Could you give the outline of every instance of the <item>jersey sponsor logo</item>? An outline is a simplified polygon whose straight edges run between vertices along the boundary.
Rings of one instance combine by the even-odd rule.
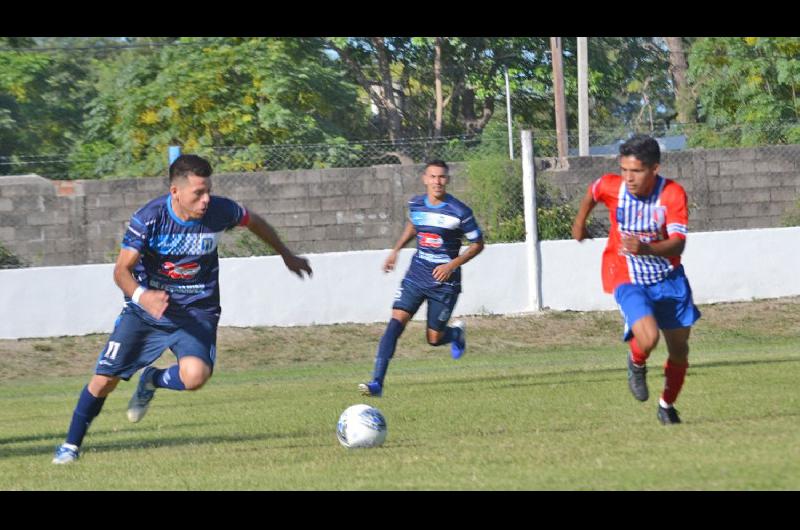
[[[200,270],[200,264],[193,262],[177,265],[171,262],[164,262],[161,266],[161,273],[172,279],[190,279],[197,275]]]
[[[434,248],[439,248],[443,245],[443,241],[442,237],[438,234],[426,232],[419,232],[417,238],[418,236],[418,242],[421,247]]]
[[[666,208],[662,206],[658,206],[653,209],[653,219],[657,224],[660,227],[664,225],[666,221]]]

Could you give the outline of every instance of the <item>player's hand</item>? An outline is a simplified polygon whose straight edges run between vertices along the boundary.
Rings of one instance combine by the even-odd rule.
[[[647,244],[641,241],[637,237],[627,234],[623,234],[621,237],[622,249],[623,253],[627,254],[636,255],[642,254],[645,249],[647,248]]]
[[[394,270],[398,254],[396,251],[392,251],[385,261],[383,265],[383,272],[387,273]]]
[[[442,282],[448,280],[452,273],[455,268],[449,263],[440,265],[435,268],[432,273],[433,276],[437,281]]]
[[[146,310],[145,311],[156,319],[160,319],[163,315],[168,306],[169,297],[168,293],[162,290],[146,289],[141,295],[139,299],[139,305]]]
[[[571,230],[573,238],[579,242],[586,238],[590,238],[588,232],[584,223],[577,223],[572,225],[572,229]]]
[[[303,277],[302,271],[305,271],[308,277],[312,277],[312,270],[307,259],[293,255],[283,256],[284,262],[287,268],[302,279]]]

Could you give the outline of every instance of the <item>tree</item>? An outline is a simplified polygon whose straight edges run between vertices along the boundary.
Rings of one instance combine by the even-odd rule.
[[[97,159],[92,168],[76,166],[75,177],[89,171],[98,176],[112,171],[117,175],[157,175],[166,172],[166,146],[177,143],[186,151],[201,152],[214,159],[218,170],[244,170],[285,167],[290,157],[303,157],[302,151],[287,152],[282,160],[267,160],[263,146],[273,144],[320,143],[361,133],[367,117],[357,104],[355,87],[347,81],[325,53],[320,40],[311,38],[180,38],[172,46],[163,46],[156,51],[138,50],[121,55],[114,61],[101,65],[97,88],[99,96],[88,106],[89,116],[85,125],[86,138],[75,146],[74,159]],[[314,160],[305,160],[298,163],[310,168]]]
[[[689,79],[698,94],[699,116],[705,126],[690,136],[690,145],[711,147],[726,146],[749,146],[780,143],[800,143],[800,102],[797,95],[800,90],[800,37],[712,37],[696,39],[689,54]]]

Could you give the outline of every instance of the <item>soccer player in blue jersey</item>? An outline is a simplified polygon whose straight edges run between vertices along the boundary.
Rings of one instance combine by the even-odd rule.
[[[372,381],[357,385],[363,395],[378,397],[382,396],[385,376],[399,338],[408,322],[418,310],[423,301],[427,301],[427,342],[433,346],[451,344],[451,357],[458,360],[466,350],[465,324],[461,321],[455,321],[451,327],[447,325],[461,290],[461,267],[481,252],[484,246],[482,233],[469,207],[445,191],[450,177],[445,161],[435,160],[427,163],[422,177],[427,193],[413,197],[409,202],[409,218],[403,232],[383,266],[384,273],[393,270],[400,250],[415,237],[417,241],[417,251],[394,299],[391,318],[378,346]],[[459,254],[464,235],[471,243],[466,251]]]
[[[139,422],[147,411],[156,389],[163,388],[179,391],[200,389],[211,376],[215,362],[217,325],[220,317],[217,244],[223,231],[239,226],[245,226],[279,253],[288,269],[302,278],[304,271],[309,277],[313,271],[306,259],[295,255],[284,245],[271,226],[262,218],[229,199],[211,195],[211,165],[197,155],[181,155],[169,167],[170,192],[151,201],[132,215],[114,270],[114,280],[124,293],[125,305],[97,362],[94,375],[82,391],[70,423],[65,443],[57,448],[53,463],[64,464],[77,460],[83,439],[91,423],[101,410],[106,398],[122,379],[129,380],[139,369],[144,368],[135,392],[128,405],[127,416],[131,422]],[[163,370],[151,366],[168,347],[177,356],[177,363]]]

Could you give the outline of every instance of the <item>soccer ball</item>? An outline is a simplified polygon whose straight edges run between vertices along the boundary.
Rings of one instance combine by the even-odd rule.
[[[378,409],[365,404],[359,404],[348,407],[341,415],[337,425],[337,438],[342,445],[347,448],[364,448],[377,447],[383,444],[387,435],[387,425],[384,416]]]

